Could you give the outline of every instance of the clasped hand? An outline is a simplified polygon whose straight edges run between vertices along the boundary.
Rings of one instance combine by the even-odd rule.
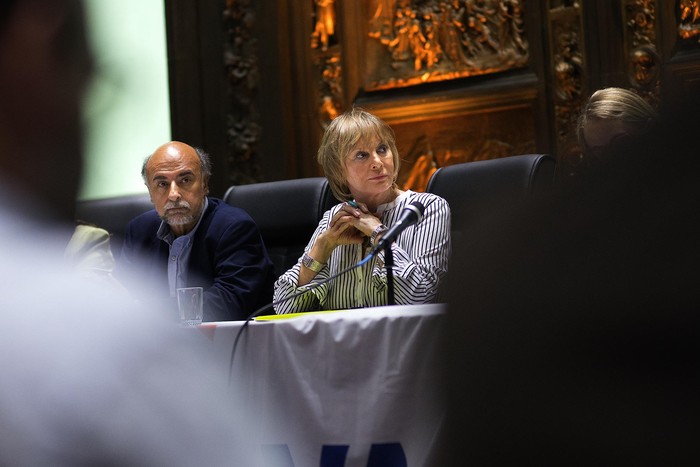
[[[359,207],[356,208],[347,203],[343,203],[342,207],[333,217],[330,222],[329,228],[321,235],[332,249],[339,245],[352,244],[360,244],[364,242],[365,237],[369,237],[372,233],[381,223],[379,218],[368,210],[365,204],[361,203],[357,203]]]
[[[333,250],[339,245],[358,244],[364,243],[364,237],[369,237],[381,222],[378,217],[370,212],[365,204],[359,202],[356,208],[347,203],[343,204],[330,221],[328,229],[319,235],[309,251],[309,255],[316,261],[323,264],[327,263]],[[310,269],[302,267],[298,279],[298,287],[309,283],[317,273]]]

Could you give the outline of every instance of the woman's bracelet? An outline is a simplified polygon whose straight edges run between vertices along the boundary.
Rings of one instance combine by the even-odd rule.
[[[323,268],[326,265],[313,259],[309,254],[305,252],[302,257],[301,263],[306,267],[315,273],[319,273]]]
[[[375,228],[370,237],[370,244],[371,246],[375,246],[377,238],[378,235],[387,231],[389,229],[383,224],[381,224]]]

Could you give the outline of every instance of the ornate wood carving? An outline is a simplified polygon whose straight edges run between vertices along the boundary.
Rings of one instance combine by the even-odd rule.
[[[535,151],[534,134],[533,103],[537,94],[533,85],[534,75],[527,75],[516,78],[510,78],[479,92],[464,91],[447,94],[428,100],[418,97],[400,102],[389,101],[364,105],[367,109],[379,116],[392,126],[396,135],[397,145],[402,162],[398,182],[403,188],[418,191],[424,191],[430,176],[437,168],[463,162],[490,159]]]
[[[663,103],[662,108],[673,109],[680,105],[684,105],[689,96],[695,96],[700,95],[700,0],[675,0],[667,2],[660,0],[657,4],[661,19],[659,33],[662,37],[663,48],[661,53],[663,61],[662,66],[662,91]]]
[[[319,98],[317,105],[320,124],[324,128],[343,108],[342,68],[341,61],[341,48],[336,33],[336,21],[335,0],[313,0],[314,29],[311,34],[310,46],[312,50],[313,64],[317,78],[317,91]]]
[[[680,0],[678,6],[678,16],[679,20],[678,27],[678,34],[680,38],[686,41],[696,43],[694,44],[700,43],[700,2],[697,0]]]
[[[257,41],[253,30],[256,19],[251,0],[226,0],[223,16],[226,35],[224,54],[224,62],[228,84],[228,109],[226,121],[227,147],[226,165],[228,170],[226,182],[230,185],[247,184],[261,181],[261,172],[258,159],[259,146],[262,130],[256,97],[257,93],[258,71]]]
[[[532,118],[532,110],[527,103],[523,105],[500,109],[494,108],[487,113],[467,113],[419,122],[392,123],[397,139],[398,150],[403,160],[398,182],[402,188],[417,191],[424,191],[433,172],[439,168],[458,163],[490,159],[535,152],[532,136],[534,132],[534,122]]]
[[[661,60],[657,51],[657,25],[656,4],[655,0],[624,0],[622,5],[623,11],[623,19],[625,27],[625,49],[628,59],[628,77],[630,82],[638,91],[643,96],[654,106],[658,106],[660,88]]]
[[[442,92],[417,100],[383,100],[384,91],[427,82],[441,81],[526,67],[531,57],[524,26],[524,0],[360,0],[308,0],[312,13],[309,41],[318,99],[317,112],[320,125],[324,126],[349,104],[344,93],[358,90],[363,94],[358,103],[383,118],[395,129],[403,163],[399,181],[404,187],[420,191],[425,189],[429,176],[436,167],[464,161],[498,157],[534,150],[533,103],[535,99],[534,84],[530,82],[523,88],[517,78],[502,81],[503,89],[497,86],[474,93],[452,95]],[[348,70],[342,69],[345,64],[353,67]],[[487,107],[487,101],[496,107]]]
[[[409,86],[417,84],[492,73],[526,66],[529,58],[529,47],[525,36],[524,25],[523,0],[374,0],[370,3],[369,40],[366,45],[367,68],[364,89],[370,91]]]
[[[554,114],[554,125],[556,137],[555,145],[557,154],[560,161],[568,165],[576,165],[580,157],[580,153],[575,137],[575,129],[579,113],[587,94],[585,87],[585,65],[584,32],[582,24],[582,8],[580,2],[573,0],[548,0],[549,43],[551,52],[550,59],[550,71],[552,78]]]

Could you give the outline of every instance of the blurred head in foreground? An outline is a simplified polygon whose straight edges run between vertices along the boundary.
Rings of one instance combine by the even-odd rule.
[[[17,192],[26,202],[44,206],[46,215],[72,221],[74,204],[82,167],[82,139],[81,104],[84,90],[92,72],[92,62],[86,39],[81,2],[72,0],[4,0],[0,12],[0,163],[5,187]]]
[[[156,310],[145,310],[113,289],[74,276],[64,259],[67,236],[61,233],[73,233],[73,209],[81,168],[80,103],[91,65],[84,29],[82,3],[77,0],[4,0],[0,5],[0,241],[3,251],[0,269],[2,323],[0,337],[0,465],[82,466],[95,465],[231,465],[231,458],[247,466],[239,425],[245,419],[226,380],[226,367],[221,368],[208,353],[209,343],[203,335],[175,327]]]
[[[470,226],[468,238],[455,248],[453,273],[448,279],[449,300],[446,385],[449,396],[449,422],[451,465],[581,465],[604,464],[645,465],[676,464],[681,460],[699,460],[696,444],[700,354],[700,293],[697,284],[697,266],[700,259],[698,209],[700,202],[700,157],[691,136],[699,120],[697,98],[684,109],[676,108],[651,138],[631,142],[610,159],[592,169],[592,175],[532,204],[520,205],[482,224]]]

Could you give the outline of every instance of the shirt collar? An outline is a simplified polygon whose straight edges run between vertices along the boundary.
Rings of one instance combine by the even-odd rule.
[[[401,201],[407,198],[411,192],[411,190],[406,190],[389,203],[382,204],[378,206],[376,214],[380,216],[386,212],[392,209]]]

